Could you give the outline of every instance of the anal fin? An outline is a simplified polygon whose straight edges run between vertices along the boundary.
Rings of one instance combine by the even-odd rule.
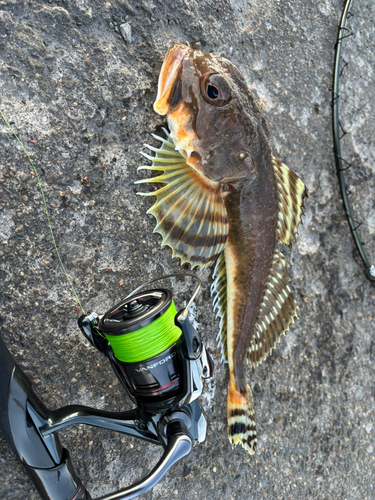
[[[219,331],[217,338],[218,346],[221,352],[221,359],[223,363],[227,363],[227,286],[226,269],[224,253],[223,251],[218,258],[215,267],[213,275],[214,280],[211,286],[211,296],[213,296],[213,308],[214,312],[217,311],[216,317],[220,317]]]

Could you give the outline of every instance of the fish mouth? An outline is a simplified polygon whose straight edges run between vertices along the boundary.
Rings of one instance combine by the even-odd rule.
[[[191,150],[177,149],[186,162],[186,164],[194,170],[208,182],[214,185],[218,185],[218,182],[214,180],[207,175],[202,167],[202,157],[197,151]]]
[[[187,165],[193,169],[197,173],[199,177],[203,178],[205,183],[210,185],[214,188],[217,188],[221,181],[213,179],[210,175],[206,173],[202,167],[202,158],[200,154],[196,151],[192,150],[186,151],[188,150],[181,149],[175,148],[185,160]]]
[[[192,151],[188,152],[185,150],[179,150],[180,154],[184,157],[187,164],[192,168],[201,176],[205,178],[206,182],[209,182],[211,185],[216,186],[219,184],[223,184],[232,185],[243,182],[247,177],[247,173],[241,172],[231,175],[215,175],[215,169],[213,168],[207,171],[204,165],[201,155],[196,151]]]
[[[161,115],[165,115],[168,110],[168,100],[180,67],[182,60],[191,49],[187,46],[182,44],[175,44],[169,48],[164,59],[164,60],[159,77],[157,98],[154,104],[154,108],[155,112]]]
[[[218,180],[220,183],[233,184],[237,182],[240,182],[246,179],[247,178],[247,174],[245,173],[241,173],[237,175],[223,177]]]

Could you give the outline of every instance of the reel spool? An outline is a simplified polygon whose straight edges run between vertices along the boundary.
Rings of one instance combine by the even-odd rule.
[[[182,369],[177,350],[182,331],[173,321],[177,313],[170,291],[165,289],[158,289],[149,291],[140,292],[125,299],[114,306],[100,319],[97,329],[105,336],[112,348],[118,369],[126,380],[128,390],[137,401],[150,402],[171,397],[179,392]]]

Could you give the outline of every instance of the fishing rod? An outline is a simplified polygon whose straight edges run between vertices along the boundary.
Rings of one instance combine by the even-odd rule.
[[[353,0],[345,0],[336,41],[332,93],[332,120],[333,140],[336,169],[343,206],[356,251],[353,255],[358,264],[363,268],[368,279],[374,286],[375,282],[375,270],[374,257],[375,241],[373,236],[374,230],[372,219],[373,159],[371,152],[373,145],[374,116],[373,93],[374,83],[373,70],[374,66],[373,47],[371,43],[373,39],[374,5],[370,2],[364,5]]]
[[[207,422],[199,401],[203,388],[204,379],[211,377],[213,372],[212,360],[198,333],[189,321],[188,311],[201,286],[201,279],[193,273],[167,275],[153,279],[143,284],[102,315],[92,312],[82,314],[78,320],[78,326],[84,336],[109,362],[117,377],[135,406],[132,410],[123,412],[109,412],[81,405],[70,405],[52,410],[46,407],[35,393],[29,379],[8,351],[4,342],[0,337],[0,429],[12,450],[17,454],[43,500],[92,500],[91,496],[74,470],[69,451],[61,446],[58,431],[70,425],[84,424],[111,430],[159,445],[164,451],[157,465],[141,480],[130,486],[103,496],[99,500],[126,500],[142,494],[155,486],[175,463],[190,453],[194,445],[203,442],[206,436]],[[144,288],[158,281],[175,276],[191,277],[198,282],[186,306],[177,312],[171,291],[166,288]],[[38,178],[52,238],[55,243],[41,184]],[[21,142],[8,124],[0,110],[1,115],[27,155],[35,171],[35,167]]]

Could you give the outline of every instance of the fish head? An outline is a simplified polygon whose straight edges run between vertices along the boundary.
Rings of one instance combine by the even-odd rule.
[[[228,60],[222,57],[192,49],[185,45],[175,43],[167,52],[160,72],[157,97],[154,106],[155,111],[161,115],[166,115],[171,135],[177,149],[184,157],[188,165],[213,182],[233,183],[259,174],[261,153],[268,145],[269,134],[265,121],[260,111],[255,97],[248,87],[244,77],[238,68]]]

